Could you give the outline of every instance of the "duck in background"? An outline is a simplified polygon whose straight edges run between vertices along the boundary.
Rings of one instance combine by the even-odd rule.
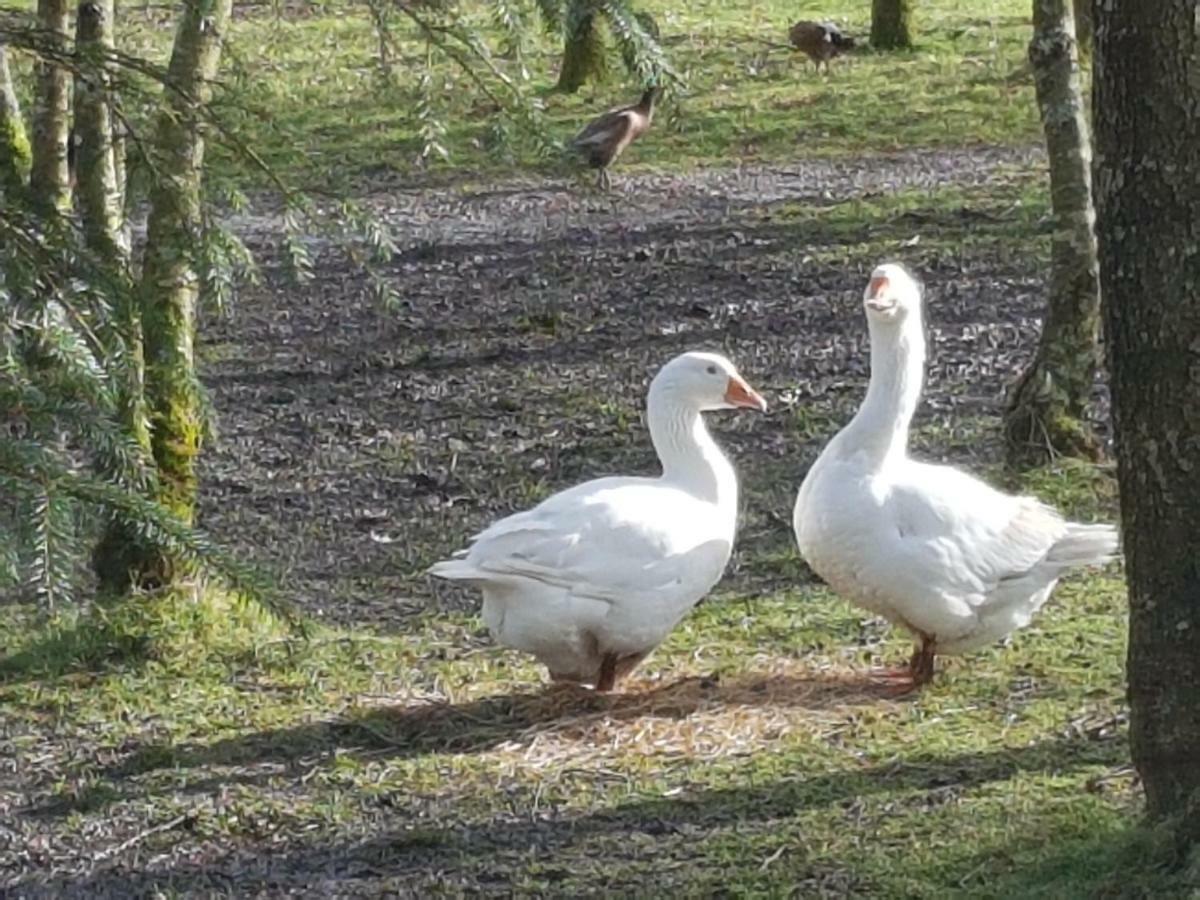
[[[597,187],[606,190],[611,187],[611,178],[608,171],[610,165],[615,162],[629,145],[647,131],[652,123],[656,103],[663,91],[659,86],[650,86],[644,92],[637,104],[612,109],[593,120],[570,140],[568,147],[581,156],[591,168],[598,169]]]
[[[839,27],[831,22],[819,22],[802,20],[795,23],[789,30],[789,38],[793,47],[806,54],[815,65],[818,73],[823,63],[828,75],[830,68],[830,61],[845,52],[854,48],[856,44],[855,39],[843,33]]]

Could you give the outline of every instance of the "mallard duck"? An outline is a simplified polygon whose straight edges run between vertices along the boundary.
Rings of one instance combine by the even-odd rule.
[[[854,38],[844,34],[837,25],[830,22],[818,22],[802,20],[795,23],[789,30],[789,38],[792,45],[797,49],[805,53],[815,65],[818,71],[823,63],[828,74],[830,60],[855,46]]]
[[[813,569],[842,597],[912,632],[918,644],[906,671],[892,675],[916,687],[933,678],[935,654],[962,654],[993,643],[1029,623],[1048,598],[1059,577],[1069,568],[1104,563],[1119,553],[1117,532],[1111,525],[1071,523],[1036,498],[1009,495],[954,467],[917,462],[908,456],[909,425],[921,395],[926,356],[921,287],[908,270],[894,263],[875,268],[863,297],[872,348],[868,393],[856,415],[827,445],[803,481],[795,504],[793,524],[800,553]]]
[[[582,156],[591,168],[598,169],[597,186],[604,190],[610,188],[612,183],[607,169],[621,154],[626,147],[646,131],[652,123],[655,105],[661,93],[661,87],[649,87],[644,92],[640,100],[634,105],[612,109],[592,121],[569,141],[570,148]]]
[[[483,592],[482,618],[496,642],[532,654],[545,664],[554,680],[590,684],[598,691],[609,691],[655,649],[686,613],[718,582],[730,556],[736,532],[738,484],[734,469],[709,434],[702,417],[704,411],[744,407],[765,410],[766,404],[726,358],[711,353],[687,352],[663,366],[650,385],[646,410],[650,435],[663,469],[658,477],[603,477],[555,494],[532,509],[504,518],[474,537],[469,548],[430,568],[432,575],[478,586]]]

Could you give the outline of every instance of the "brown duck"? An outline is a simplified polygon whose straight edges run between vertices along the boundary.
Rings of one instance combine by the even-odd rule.
[[[607,168],[619,157],[626,147],[646,131],[652,122],[655,104],[662,91],[657,87],[646,88],[638,104],[613,109],[596,118],[583,128],[569,143],[569,147],[585,159],[589,166],[599,170],[597,184],[601,189],[608,189],[612,183]]]
[[[789,31],[790,42],[794,47],[807,55],[819,72],[822,62],[828,74],[830,60],[855,46],[855,39],[846,35],[833,23],[803,20],[795,23]]]

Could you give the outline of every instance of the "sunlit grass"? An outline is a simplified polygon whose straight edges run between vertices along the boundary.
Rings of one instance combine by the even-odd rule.
[[[1008,144],[1034,141],[1039,127],[1024,55],[1029,36],[1028,5],[1017,0],[928,0],[921,5],[920,44],[910,53],[876,54],[866,48],[838,61],[831,76],[814,76],[805,59],[786,48],[788,26],[800,16],[836,19],[866,47],[870,7],[819,0],[801,7],[778,0],[746,6],[714,2],[679,5],[652,0],[640,5],[658,18],[669,59],[683,77],[652,133],[632,149],[623,163],[632,167],[726,165],[973,143]],[[417,175],[426,164],[438,171],[546,171],[547,162],[536,157],[527,141],[496,144],[494,105],[475,83],[447,60],[435,65],[436,109],[445,126],[449,160],[422,160],[414,109],[427,47],[402,16],[392,21],[398,54],[387,78],[378,61],[378,41],[364,6],[332,1],[295,7],[250,6],[236,14],[223,77],[226,117],[267,162],[300,186],[324,188],[386,174]],[[568,97],[554,92],[560,48],[536,27],[523,83],[516,62],[497,58],[493,61],[545,105],[546,123],[555,137],[567,138],[592,114],[635,98],[639,88],[614,57],[609,80]],[[122,8],[122,32],[126,48],[162,57],[172,30],[162,9]],[[465,5],[466,15],[497,47],[499,39],[482,0]],[[243,165],[217,150],[223,166]]]

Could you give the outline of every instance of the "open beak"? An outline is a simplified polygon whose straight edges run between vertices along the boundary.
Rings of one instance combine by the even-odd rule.
[[[869,282],[865,304],[868,308],[879,311],[885,311],[890,309],[895,305],[894,301],[880,296],[889,286],[889,280],[884,276],[874,276]]]
[[[766,400],[744,381],[737,377],[730,377],[724,398],[726,402],[735,407],[754,408],[766,413],[767,407]]]

